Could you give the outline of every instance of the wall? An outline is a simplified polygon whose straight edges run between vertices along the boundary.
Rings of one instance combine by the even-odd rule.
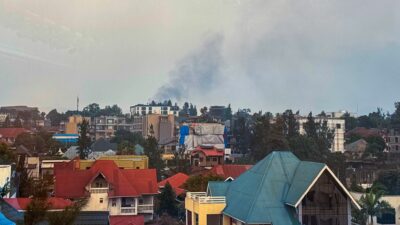
[[[11,180],[11,165],[0,165],[0,187],[2,188],[7,182]],[[9,195],[8,195],[4,197],[9,197]]]

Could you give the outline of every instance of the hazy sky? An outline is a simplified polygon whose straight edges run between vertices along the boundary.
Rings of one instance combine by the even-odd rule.
[[[201,106],[206,105],[231,103],[234,109],[239,107],[276,112],[289,108],[303,112],[346,109],[354,112],[365,113],[380,107],[392,111],[394,102],[400,100],[400,0],[361,0],[357,1],[305,0],[251,0],[179,0],[175,1],[159,0],[67,0],[34,0],[0,0],[0,105],[13,105],[22,104],[37,106],[46,111],[56,107],[62,111],[75,108],[76,95],[80,97],[82,106],[95,101],[103,105],[118,103],[126,113],[130,105],[146,102],[154,98],[158,99],[171,98],[182,102],[189,100]]]

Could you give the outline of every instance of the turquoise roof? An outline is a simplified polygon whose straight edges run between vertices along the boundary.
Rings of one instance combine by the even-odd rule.
[[[208,187],[208,195],[213,196],[225,196],[227,190],[229,186],[230,182],[211,181],[210,181],[209,180]]]
[[[300,199],[312,182],[324,168],[325,164],[309,162],[302,162],[292,153],[288,151],[280,151],[278,152],[273,152],[235,180],[229,183],[219,184],[215,182],[210,183],[209,188],[209,194],[212,196],[226,196],[227,201],[227,205],[223,213],[247,224],[263,224],[286,225],[299,225],[298,219],[294,217],[295,213],[295,208],[286,204],[294,205]]]

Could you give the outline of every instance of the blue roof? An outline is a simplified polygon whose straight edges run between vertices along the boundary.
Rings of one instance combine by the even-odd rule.
[[[15,225],[17,224],[8,219],[0,212],[0,224],[3,225]]]
[[[219,184],[215,182],[210,183],[209,188],[209,194],[212,196],[226,196],[227,201],[227,205],[223,213],[247,224],[263,224],[286,225],[300,225],[299,220],[295,216],[295,208],[288,205],[299,200],[312,182],[324,168],[325,164],[310,162],[302,162],[291,152],[286,151],[284,152],[273,152],[235,180],[229,183]]]
[[[79,135],[77,134],[54,134],[53,137],[77,137],[78,139]]]

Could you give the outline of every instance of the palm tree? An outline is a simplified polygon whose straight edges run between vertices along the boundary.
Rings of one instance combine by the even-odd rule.
[[[361,210],[362,215],[364,215],[366,221],[368,217],[368,224],[371,225],[373,224],[373,218],[380,215],[389,209],[391,209],[391,207],[389,203],[381,199],[385,193],[385,192],[382,187],[382,185],[376,184],[374,184],[369,191],[362,196],[359,201],[360,205],[362,209]]]

